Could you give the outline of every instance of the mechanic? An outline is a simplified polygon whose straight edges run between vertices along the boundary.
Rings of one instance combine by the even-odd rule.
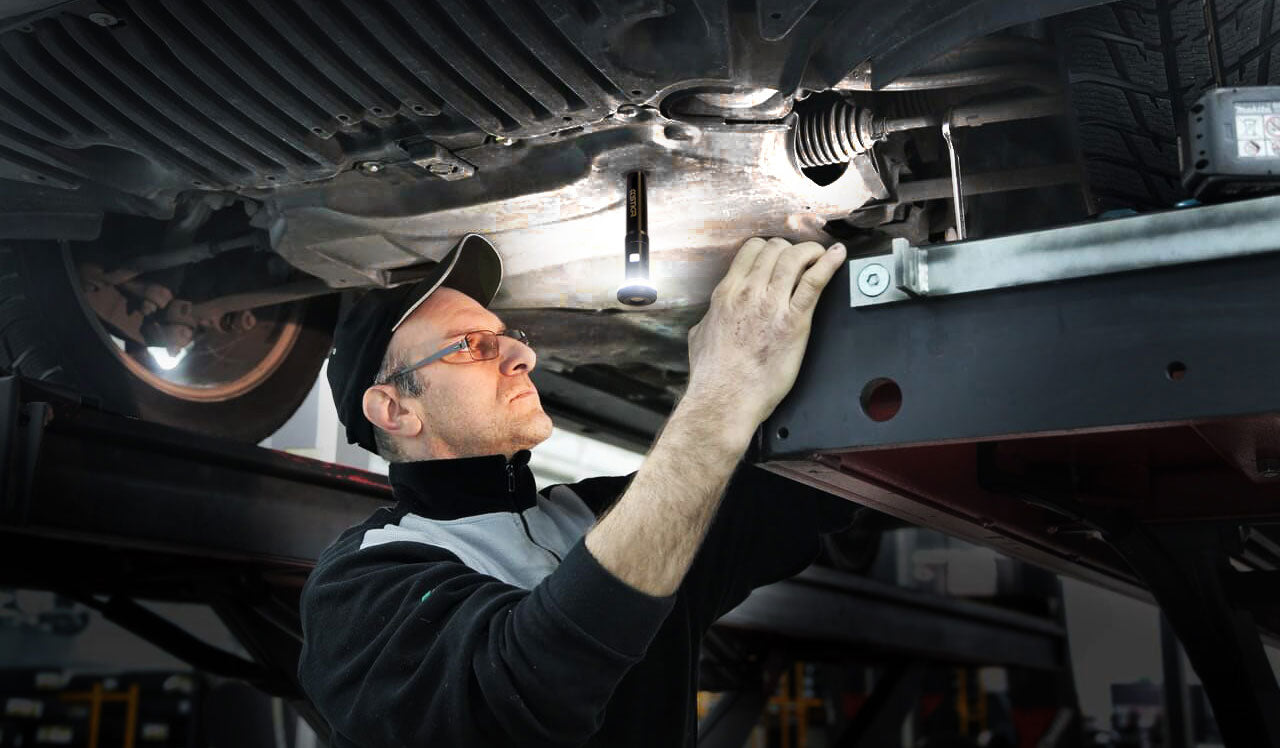
[[[530,378],[537,357],[524,338],[487,309],[501,281],[501,260],[487,240],[470,234],[418,283],[367,293],[344,314],[327,368],[336,403],[350,440],[389,459],[395,504],[347,531],[323,553],[302,594],[303,648],[298,674],[306,692],[333,729],[334,746],[693,746],[700,641],[712,623],[758,587],[802,571],[817,555],[819,534],[848,525],[855,505],[740,463],[755,431],[792,386],[799,371],[818,297],[846,256],[844,247],[753,238],[742,245],[711,298],[709,310],[689,334],[689,386],[637,472],[627,477],[603,477],[537,491],[528,464],[530,449],[550,436],[552,427]]]

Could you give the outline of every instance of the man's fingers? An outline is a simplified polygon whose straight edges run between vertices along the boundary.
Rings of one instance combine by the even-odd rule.
[[[834,244],[801,276],[791,301],[793,311],[805,313],[812,312],[822,291],[847,257],[847,253],[843,244]]]
[[[815,242],[803,242],[785,250],[775,265],[769,284],[772,293],[781,293],[786,295],[782,299],[788,301],[793,293],[799,278],[805,270],[824,254],[825,248]]]
[[[790,242],[785,239],[775,237],[769,240],[759,252],[748,275],[747,282],[751,287],[763,289],[773,275],[774,269],[781,254],[791,246]]]
[[[754,263],[757,256],[766,244],[766,240],[760,237],[754,237],[747,240],[739,249],[732,261],[726,276],[745,277],[749,272]]]

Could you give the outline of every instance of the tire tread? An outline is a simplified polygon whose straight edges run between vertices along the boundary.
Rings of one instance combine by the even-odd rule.
[[[1185,112],[1205,91],[1217,85],[1269,85],[1280,80],[1280,4],[1275,0],[1129,0],[1065,15],[1055,22],[1064,47],[1072,100],[1078,115],[1081,157],[1089,176],[1095,209],[1132,208],[1140,210],[1166,208],[1186,197],[1179,178],[1177,135],[1185,126]],[[1215,66],[1223,79],[1215,80]]]

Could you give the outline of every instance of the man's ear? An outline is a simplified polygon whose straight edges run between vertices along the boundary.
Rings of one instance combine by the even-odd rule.
[[[363,413],[371,424],[395,437],[410,439],[419,435],[423,428],[422,420],[411,410],[405,407],[393,385],[373,385],[364,392],[362,403]]]

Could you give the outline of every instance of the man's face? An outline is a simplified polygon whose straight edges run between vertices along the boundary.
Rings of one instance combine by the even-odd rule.
[[[466,353],[460,357],[468,363],[437,361],[415,371],[426,390],[421,398],[403,399],[401,404],[422,419],[423,432],[414,438],[411,453],[438,459],[499,454],[510,457],[515,451],[531,448],[551,436],[552,422],[541,407],[539,396],[529,376],[537,362],[533,349],[507,336],[499,336],[499,357],[485,361],[469,361]],[[466,332],[478,330],[505,331],[502,321],[469,296],[450,288],[439,288],[396,330],[390,344],[406,362],[417,361],[461,339]]]

